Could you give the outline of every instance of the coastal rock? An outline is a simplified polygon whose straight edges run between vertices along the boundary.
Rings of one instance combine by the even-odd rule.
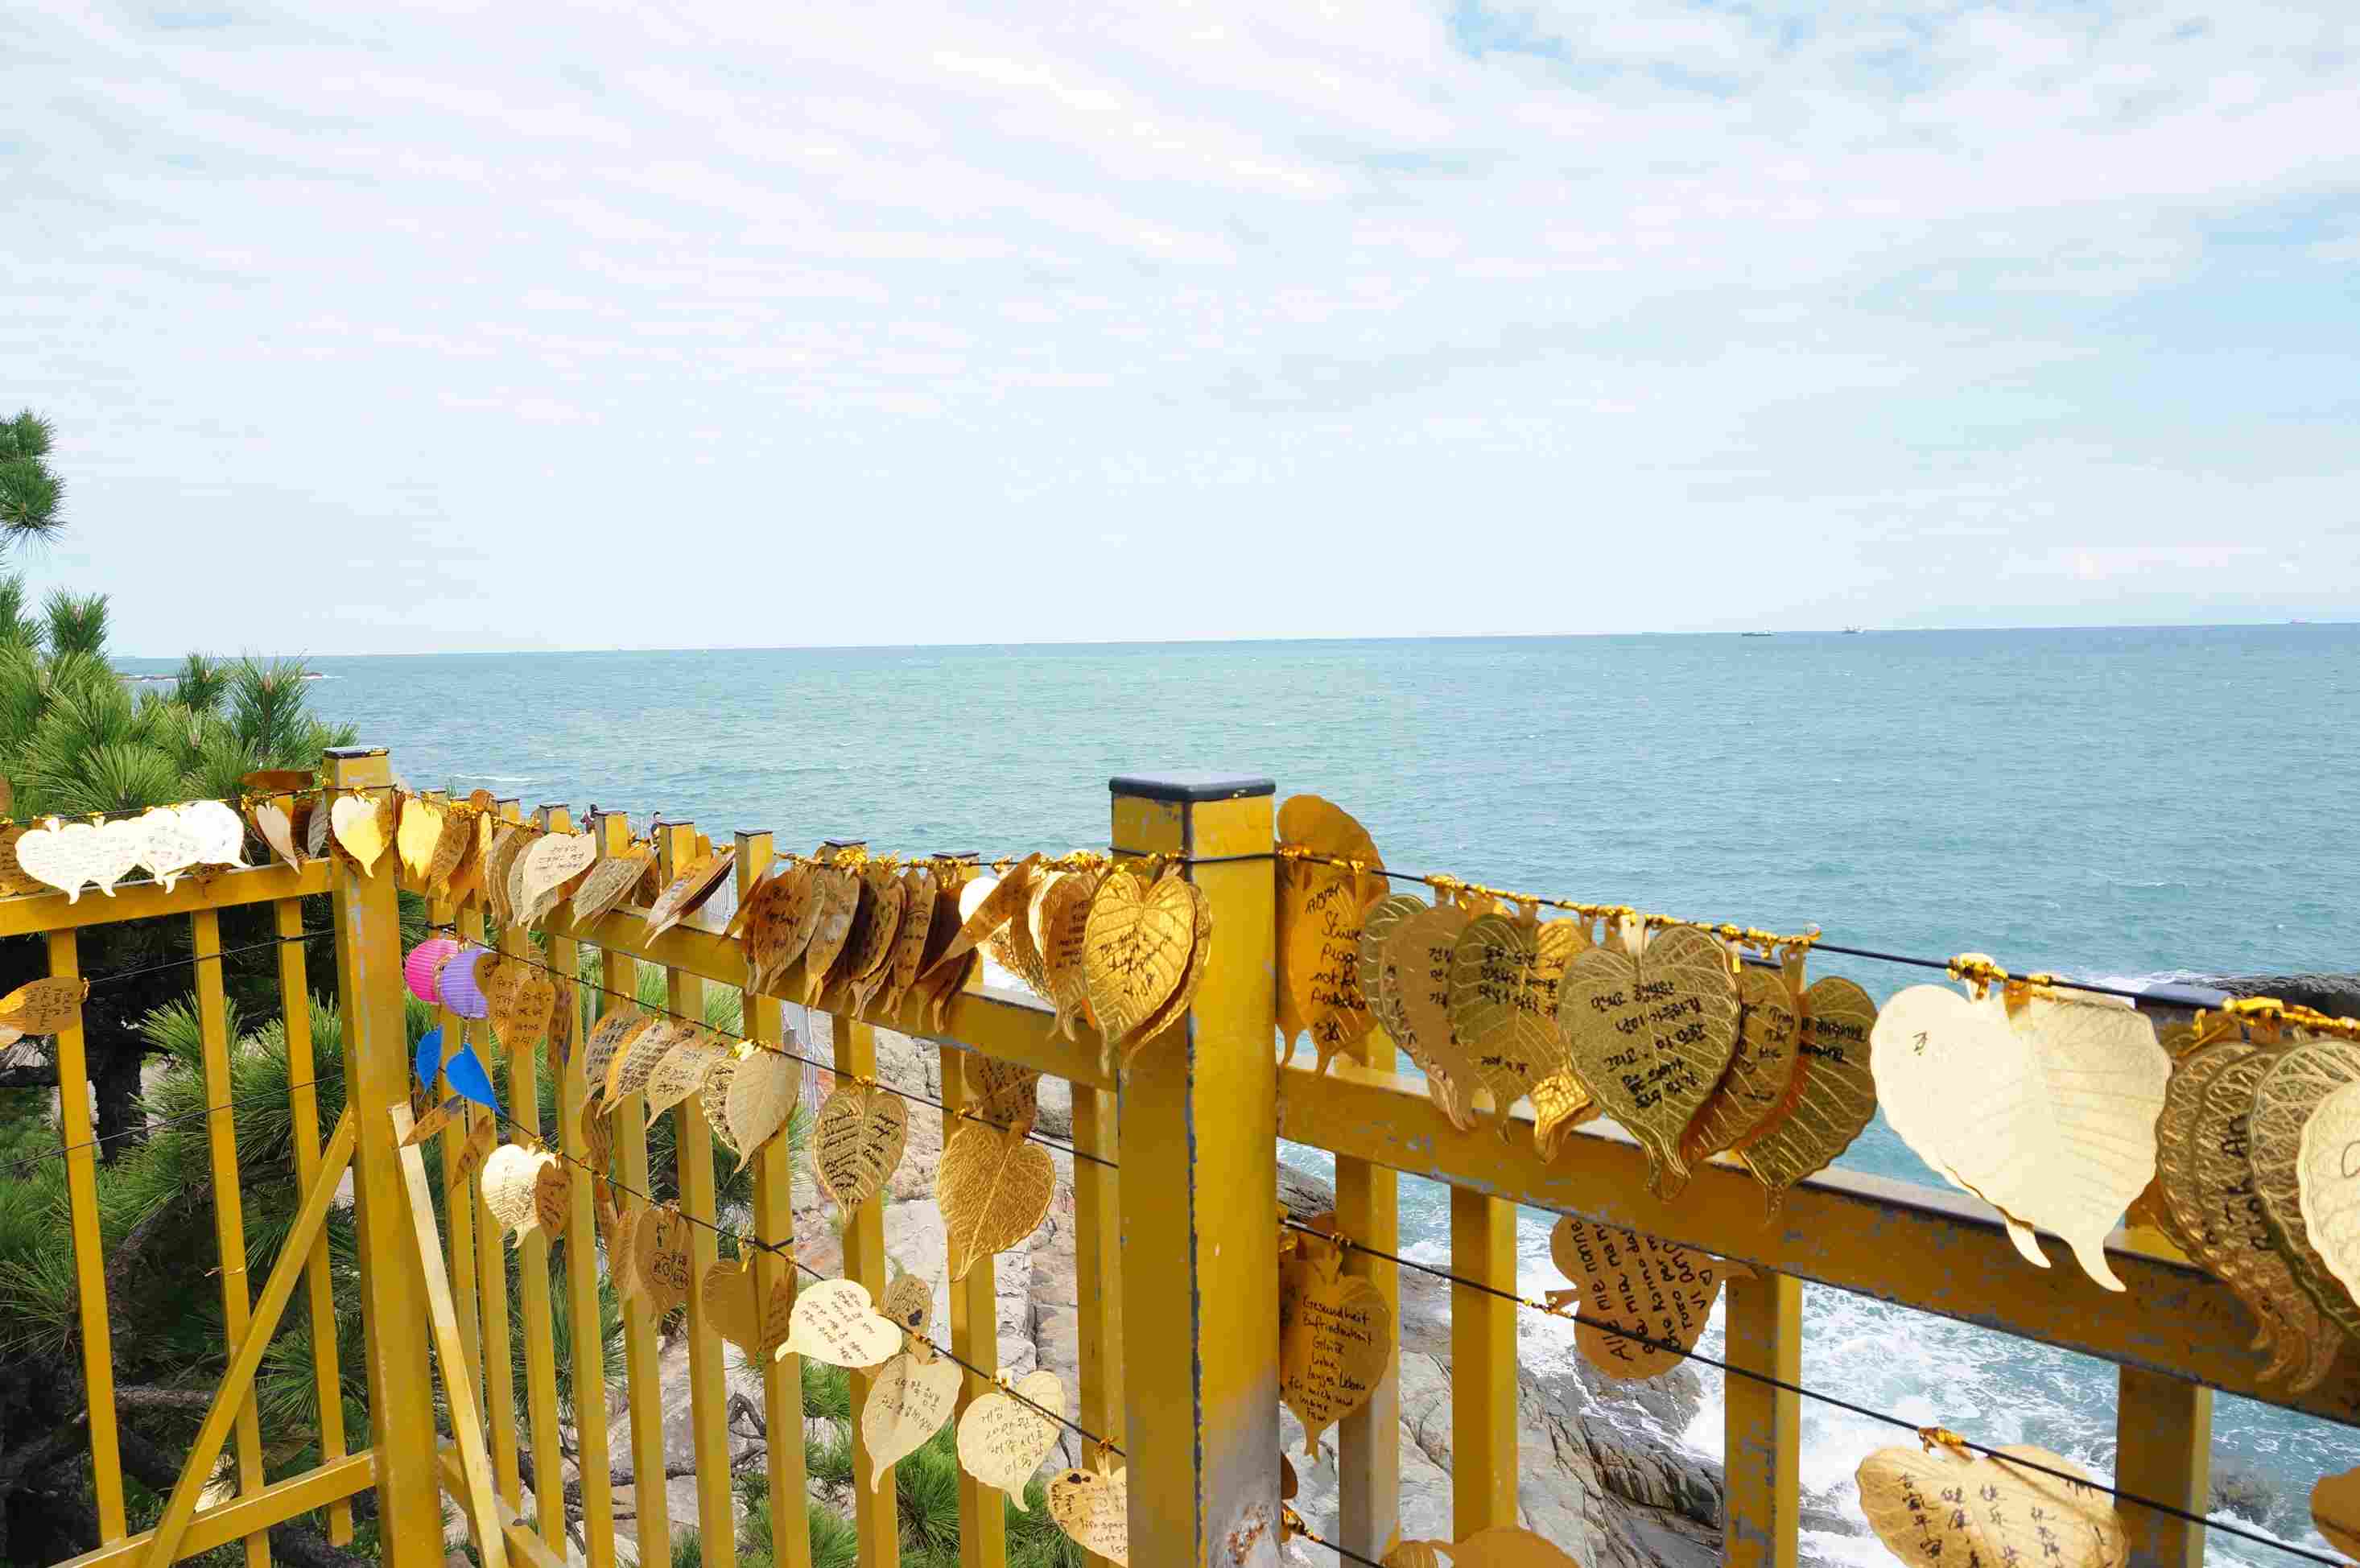
[[[2192,983],[2217,988],[2237,997],[2267,996],[2311,1008],[2333,1017],[2360,1017],[2360,975],[2308,973],[2279,975],[2207,977]]]

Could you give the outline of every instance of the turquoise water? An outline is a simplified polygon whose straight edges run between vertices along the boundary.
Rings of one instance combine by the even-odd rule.
[[[1786,930],[1817,922],[1835,942],[1924,955],[1987,951],[2010,969],[2117,979],[2256,970],[2358,970],[2360,626],[2191,629],[491,655],[316,659],[315,707],[388,748],[408,782],[692,819],[712,835],[767,827],[792,845],[855,836],[895,851],[1057,850],[1105,842],[1109,775],[1165,770],[1252,772],[1343,803],[1367,824],[1393,865]],[[2096,1363],[1814,1288],[1804,1380],[1991,1441],[2038,1441],[2104,1467],[2112,1456],[2112,1373]],[[2297,1537],[2311,1479],[2360,1457],[2351,1433],[2226,1399],[2216,1413],[2216,1464],[2258,1466],[2287,1494],[2272,1526]],[[1807,1409],[1807,1483],[1840,1487],[1861,1454],[1891,1434]],[[1879,1123],[1842,1163],[1917,1180],[1933,1179]],[[1438,1190],[1406,1183],[1404,1231],[1438,1258],[1444,1205]],[[1880,995],[1928,977],[1871,961],[1826,959]],[[1553,1283],[1538,1218],[1525,1233],[1534,1284]],[[1687,1437],[1717,1451],[1717,1413]]]

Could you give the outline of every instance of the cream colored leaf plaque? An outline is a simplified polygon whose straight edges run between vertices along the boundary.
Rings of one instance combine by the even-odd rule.
[[[906,1351],[895,1356],[875,1374],[862,1409],[862,1432],[871,1468],[872,1490],[880,1490],[890,1473],[890,1467],[924,1443],[952,1416],[964,1377],[962,1367],[946,1358],[922,1362]]]
[[[484,1163],[479,1183],[485,1207],[500,1224],[503,1232],[519,1234],[539,1223],[533,1195],[542,1159],[532,1151],[515,1144],[501,1144]]]
[[[2360,1080],[2333,1091],[2319,1102],[2302,1128],[2298,1160],[2300,1208],[2309,1237],[2333,1274],[2352,1296],[2360,1297]]]
[[[502,819],[493,825],[491,844],[484,858],[484,886],[493,919],[502,927],[516,924],[517,906],[510,891],[510,878],[517,862],[537,837],[520,822]]]
[[[1883,1543],[1912,1568],[1959,1568],[1966,1563],[2040,1564],[2066,1568],[2118,1568],[2127,1561],[2127,1537],[2110,1500],[2070,1461],[2047,1450],[2027,1445],[2000,1449],[1999,1453],[2083,1478],[2077,1484],[1996,1457],[1970,1459],[1948,1450],[1897,1446],[1878,1450],[1864,1460],[1855,1473],[1863,1513]]]
[[[585,929],[623,904],[636,887],[653,858],[653,851],[646,846],[637,846],[595,862],[572,897],[573,916],[577,927]]]
[[[933,1305],[933,1290],[927,1280],[914,1273],[902,1273],[890,1282],[878,1307],[879,1311],[910,1334],[923,1340],[930,1329]]]
[[[936,1196],[945,1225],[951,1281],[963,1280],[977,1262],[1016,1245],[1035,1230],[1046,1216],[1054,1194],[1055,1171],[1046,1148],[986,1125],[973,1123],[957,1130],[945,1148],[937,1170]]]
[[[878,1366],[902,1350],[903,1330],[874,1310],[868,1290],[857,1281],[836,1279],[805,1284],[798,1292],[791,1315],[790,1336],[775,1355],[801,1354],[829,1365],[857,1370]]]
[[[377,803],[363,797],[348,795],[338,797],[329,809],[333,837],[358,866],[365,876],[373,874],[377,862],[388,848]]]
[[[758,1273],[749,1255],[735,1264],[716,1263],[706,1269],[700,1293],[707,1323],[752,1360],[770,1356],[788,1341],[797,1293],[792,1266],[783,1266],[771,1293],[766,1311],[759,1305]]]
[[[1765,1189],[1770,1212],[1775,1213],[1793,1185],[1826,1168],[1852,1143],[1874,1118],[1878,1106],[1869,1044],[1878,1014],[1874,1003],[1859,985],[1841,977],[1825,976],[1804,991],[1797,1017],[1794,1076],[1778,1108],[1742,1147],[1739,1157]]]
[[[901,1161],[906,1140],[907,1111],[900,1098],[889,1091],[840,1084],[822,1105],[815,1120],[813,1151],[814,1174],[820,1187],[841,1209],[848,1212],[873,1198]]]
[[[1471,917],[1468,910],[1448,902],[1424,908],[1400,922],[1385,940],[1382,960],[1389,971],[1388,994],[1403,1028],[1395,1040],[1426,1073],[1429,1097],[1459,1130],[1470,1130],[1475,1124],[1471,1098],[1480,1082],[1471,1056],[1455,1038],[1449,1017],[1449,980],[1453,951]]]
[[[730,1067],[727,1093],[722,1102],[728,1142],[738,1151],[740,1171],[786,1125],[798,1097],[801,1066],[778,1051],[759,1049]]]
[[[140,848],[137,864],[169,893],[187,870],[200,862],[202,848],[174,810],[154,806],[138,817]],[[311,817],[324,833],[327,813],[315,810]]]
[[[1894,1130],[1933,1168],[2025,1226],[2048,1230],[2066,1240],[2086,1274],[2110,1290],[2125,1288],[2104,1259],[2103,1240],[2156,1172],[2155,1121],[2163,1105],[2171,1064],[2147,1019],[2129,1008],[2033,994],[2012,1011],[1997,990],[1976,1001],[1945,986],[1907,987],[1886,1003],[1872,1034],[1872,1063],[1880,1105]],[[2020,1238],[2031,1259],[2039,1254]]]
[[[596,861],[596,841],[591,834],[547,833],[540,836],[523,853],[513,868],[517,894],[517,922],[529,926],[538,923],[559,902],[565,885],[589,871]]]
[[[1168,877],[1145,889],[1130,871],[1119,869],[1107,875],[1091,905],[1085,929],[1085,955],[1090,1005],[1109,1045],[1125,1042],[1177,991],[1185,976],[1195,933],[1195,905],[1188,884],[1183,879]]]
[[[198,843],[198,860],[202,863],[230,866],[244,866],[243,850],[246,840],[246,825],[237,814],[221,800],[206,800],[185,803],[173,808],[183,828]]]
[[[609,1061],[605,1085],[604,1099],[609,1107],[641,1091],[657,1065],[676,1046],[695,1035],[698,1026],[682,1018],[660,1017],[650,1027],[632,1036]]]
[[[1692,1120],[1683,1138],[1683,1157],[1692,1167],[1719,1153],[1741,1147],[1763,1129],[1780,1109],[1794,1080],[1800,1036],[1799,1015],[1785,978],[1773,971],[1748,967],[1739,980],[1741,1008],[1738,1047],[1724,1075]]]
[[[0,1025],[17,1032],[19,1036],[50,1036],[80,1023],[82,1004],[91,982],[83,977],[54,976],[29,981],[0,999]]]
[[[1047,1495],[1048,1512],[1061,1530],[1085,1550],[1116,1563],[1128,1564],[1127,1469],[1118,1467],[1106,1471],[1074,1468],[1060,1472],[1050,1483]]]
[[[1657,933],[1635,959],[1612,947],[1588,948],[1573,957],[1560,982],[1560,1015],[1577,1076],[1602,1110],[1632,1133],[1648,1155],[1651,1184],[1659,1196],[1672,1197],[1684,1186],[1689,1170],[1679,1146],[1688,1125],[1716,1087],[1737,1047],[1739,1000],[1725,951],[1714,939],[1693,927],[1678,927]]]
[[[1316,1453],[1319,1435],[1368,1402],[1393,1360],[1394,1327],[1393,1314],[1382,1293],[1367,1278],[1341,1274],[1339,1246],[1300,1236],[1296,1249],[1280,1258],[1279,1368],[1281,1398],[1304,1427],[1306,1453]]]
[[[644,1087],[647,1126],[652,1127],[661,1115],[701,1091],[714,1069],[728,1058],[728,1051],[715,1036],[697,1030],[668,1050],[652,1069]]]
[[[1581,1321],[1576,1327],[1577,1348],[1589,1363],[1611,1377],[1626,1380],[1655,1377],[1677,1366],[1703,1333],[1727,1273],[1721,1262],[1704,1252],[1566,1215],[1551,1232],[1551,1257],[1580,1299],[1582,1317],[1612,1327]]]
[[[1066,1413],[1064,1386],[1053,1371],[1036,1369],[1013,1381],[1009,1390],[987,1393],[975,1399],[959,1420],[956,1447],[962,1468],[978,1480],[1003,1491],[1021,1508],[1024,1508],[1026,1487],[1056,1446],[1061,1431],[1060,1419]]]
[[[1472,918],[1453,946],[1448,986],[1450,1027],[1454,1038],[1470,1058],[1479,1082],[1490,1091],[1501,1135],[1508,1135],[1510,1107],[1540,1080],[1566,1064],[1567,1047],[1557,1023],[1558,989],[1568,961],[1590,943],[1581,927],[1570,921],[1546,922],[1494,913]]]
[[[251,810],[256,831],[285,864],[300,867],[305,858],[294,841],[292,822],[286,808],[274,800],[257,803]],[[143,841],[135,851],[141,861],[145,859],[146,846]]]

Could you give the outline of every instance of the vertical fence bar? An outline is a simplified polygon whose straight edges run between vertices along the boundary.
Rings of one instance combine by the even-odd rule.
[[[767,1442],[766,1477],[771,1522],[773,1559],[777,1568],[811,1568],[805,1457],[803,1441],[802,1357],[759,1356]],[[792,1292],[800,1276],[790,1261],[767,1248],[793,1244],[792,1147],[783,1133],[761,1148],[754,1161],[754,1217],[756,1239],[765,1245],[753,1260],[757,1298],[765,1307],[781,1287]],[[736,834],[735,872],[739,906],[743,907],[775,859],[773,834],[757,829]],[[749,1041],[782,1044],[781,1002],[748,988],[741,991],[742,1027]]]
[[[858,1568],[896,1568],[899,1563],[898,1496],[890,1475],[877,1483],[862,1431],[862,1416],[873,1378],[870,1373],[856,1371],[849,1375],[856,1525],[858,1538]],[[881,1193],[856,1208],[844,1222],[842,1277],[860,1282],[874,1299],[882,1299],[887,1270],[882,1227]],[[876,1070],[875,1029],[845,1014],[833,1014],[831,1022],[835,1071],[839,1083],[873,1077]]]
[[[1515,1207],[1511,1203],[1456,1186],[1451,1190],[1451,1270],[1459,1276],[1510,1293],[1510,1299],[1455,1283],[1451,1288],[1453,1468],[1453,1537],[1462,1540],[1482,1529],[1517,1523],[1517,1425],[1518,1410],[1515,1243]]]
[[[623,1300],[628,1399],[630,1429],[637,1556],[643,1565],[670,1563],[671,1542],[659,1359],[661,1348],[657,1323],[641,1300],[628,1297]],[[642,1096],[636,1093],[603,1109],[612,1132],[618,1182],[633,1193],[651,1193]],[[602,948],[603,1011],[613,1010],[638,995],[639,962],[628,955]],[[615,855],[629,849],[628,822],[624,814],[609,812],[595,818],[601,855]],[[618,1202],[636,1203],[643,1200],[621,1193]]]
[[[965,1277],[947,1286],[952,1354],[967,1363],[970,1370],[963,1374],[954,1421],[978,1398],[991,1389],[977,1380],[992,1378],[998,1370],[996,1258],[989,1255],[976,1260]],[[1007,1557],[1003,1493],[974,1477],[962,1466],[957,1476],[962,1568],[1004,1568]],[[967,1053],[952,1046],[938,1048],[945,1147],[961,1111],[970,1100],[962,1065]]]
[[[693,1285],[687,1301],[692,1432],[695,1460],[702,1563],[708,1568],[732,1568],[736,1562],[735,1502],[731,1475],[724,1359],[726,1343],[707,1320],[701,1285],[718,1259],[717,1234],[712,1227],[717,1217],[713,1142],[704,1113],[701,1091],[683,1099],[673,1111],[676,1175],[682,1211],[694,1222],[689,1231]],[[657,826],[659,854],[667,882],[702,852],[694,825],[666,823]],[[701,1021],[704,1015],[705,981],[683,970],[666,969],[668,1005],[675,1014]]]
[[[474,1267],[481,1316],[481,1382],[488,1438],[497,1492],[511,1513],[521,1511],[521,1474],[519,1459],[514,1370],[514,1345],[510,1323],[507,1249],[501,1243],[501,1230],[482,1195],[480,1161],[473,1177],[459,1193],[446,1193],[446,1208],[469,1212],[475,1241]],[[486,933],[482,901],[472,897],[458,908],[457,923],[462,938],[481,945]],[[486,1041],[477,1051],[489,1073],[496,1060],[486,1024],[482,1029]],[[517,1113],[517,1092],[511,1082],[505,1100],[511,1114]],[[472,1114],[490,1116],[490,1111],[477,1109]],[[496,1123],[494,1138],[505,1135]]]
[[[1078,1409],[1080,1425],[1127,1449],[1122,1361],[1120,1178],[1115,1164],[1120,1159],[1119,1103],[1115,1090],[1092,1090],[1076,1084],[1072,1087],[1073,1134],[1077,1152],[1098,1159],[1075,1159]],[[1110,1568],[1109,1560],[1089,1553],[1091,1568]]]
[[[1724,1562],[1748,1568],[1796,1568],[1798,1545],[1799,1395],[1734,1375],[1724,1375],[1725,1480]],[[1790,1386],[1798,1382],[1801,1335],[1801,1282],[1791,1277],[1765,1271],[1754,1278],[1735,1277],[1727,1284],[1726,1355],[1731,1366],[1777,1378]]]
[[[1121,1081],[1121,1264],[1125,1333],[1155,1350],[1124,1365],[1131,1568],[1269,1565],[1279,1562],[1277,1293],[1274,873],[1271,861],[1273,787],[1269,779],[1115,778],[1111,783],[1113,843],[1126,850],[1238,861],[1190,866],[1188,873],[1210,901],[1215,938],[1182,1034],[1134,1057]]]
[[[549,1237],[541,1227],[529,1229],[517,1248],[526,1364],[527,1404],[534,1473],[535,1514],[541,1540],[554,1551],[563,1553],[566,1521],[556,1386],[554,1331],[550,1288]],[[509,1115],[537,1141],[541,1135],[538,1048],[530,1042],[507,1041]],[[503,954],[535,962],[541,958],[527,931],[514,924],[501,929],[497,949]],[[496,803],[501,821],[519,820],[519,802],[508,798]]]
[[[2210,1510],[2209,1468],[2212,1403],[2212,1390],[2162,1374],[2123,1365],[2118,1370],[2116,1486],[2125,1492],[2172,1505],[2201,1517]],[[2132,1568],[2197,1568],[2204,1560],[2205,1529],[2153,1509],[2125,1502],[2118,1509],[2127,1533]]]
[[[588,1568],[615,1568],[616,1556],[595,1212],[590,1177],[578,1163],[574,1170],[564,1245],[574,1417],[578,1449],[584,1533]],[[581,1045],[585,1036],[580,993],[561,994],[560,1008],[571,1006],[574,1045],[560,1070],[556,1098],[560,1146],[571,1160],[586,1164],[589,1151],[580,1112],[588,1090]],[[549,943],[549,964],[568,978],[577,974],[580,945],[571,938],[552,937]],[[562,806],[543,806],[540,825],[552,833],[572,831],[571,815]],[[552,1551],[563,1552],[560,1541],[547,1539]]]
[[[222,1108],[206,1116],[206,1124],[226,1354],[234,1355],[248,1327],[250,1306],[234,1112]],[[191,915],[195,980],[207,1107],[229,1107],[234,1101],[218,911],[204,908]],[[237,1410],[235,1435],[239,1496],[258,1492],[265,1484],[257,1408],[249,1387]],[[257,1531],[243,1539],[248,1568],[268,1568],[271,1556],[267,1533]]]
[[[273,914],[288,1061],[293,1157],[299,1189],[308,1194],[318,1176],[322,1143],[315,1083],[318,1069],[312,1036],[301,898],[276,900]],[[320,1458],[324,1464],[347,1455],[328,1234],[324,1226],[313,1241],[306,1265],[305,1290],[318,1411]],[[340,1499],[328,1509],[331,1544],[346,1545],[353,1540],[353,1516],[349,1500]]]
[[[331,861],[331,884],[336,937],[345,1089],[356,1128],[355,1201],[371,1432],[382,1551],[388,1568],[439,1568],[442,1562],[441,1498],[432,1401],[420,1395],[432,1386],[424,1278],[389,1110],[409,1096],[410,1052],[406,1030],[397,879],[389,844],[369,875],[342,856]],[[327,752],[328,783],[336,789],[379,791],[390,785],[390,763],[382,749],[352,748]]]
[[[1340,1422],[1338,1433],[1338,1527],[1341,1545],[1372,1560],[1382,1556],[1398,1522],[1400,1486],[1398,1334],[1382,1376],[1366,1405]],[[1344,1234],[1380,1253],[1399,1252],[1398,1177],[1393,1168],[1339,1156],[1334,1168],[1338,1222]],[[1382,1298],[1394,1323],[1399,1321],[1398,1266],[1387,1258],[1348,1248],[1342,1260],[1345,1272],[1367,1279]],[[1396,1046],[1380,1027],[1360,1041],[1352,1055],[1363,1065],[1389,1072],[1397,1067]]]
[[[96,1157],[83,1027],[78,1021],[57,1031],[54,1054],[59,1081],[60,1138],[65,1146],[69,1207],[72,1225],[82,1356],[87,1395],[94,1495],[103,1545],[125,1539],[127,1528],[116,1428],[108,1298],[95,1179]],[[58,978],[79,976],[77,934],[71,928],[47,934],[49,973]]]

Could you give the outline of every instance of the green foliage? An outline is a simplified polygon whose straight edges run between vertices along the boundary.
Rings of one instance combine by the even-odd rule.
[[[219,662],[199,652],[191,652],[185,656],[171,696],[171,700],[194,714],[210,715],[216,712],[231,683],[230,672]]]
[[[52,592],[44,603],[48,644],[53,657],[75,653],[103,656],[106,646],[109,627],[108,597],[103,594],[76,595],[61,587]]]
[[[0,544],[52,538],[62,531],[63,483],[51,469],[48,460],[53,442],[53,428],[48,421],[26,409],[12,420],[0,421]]]

